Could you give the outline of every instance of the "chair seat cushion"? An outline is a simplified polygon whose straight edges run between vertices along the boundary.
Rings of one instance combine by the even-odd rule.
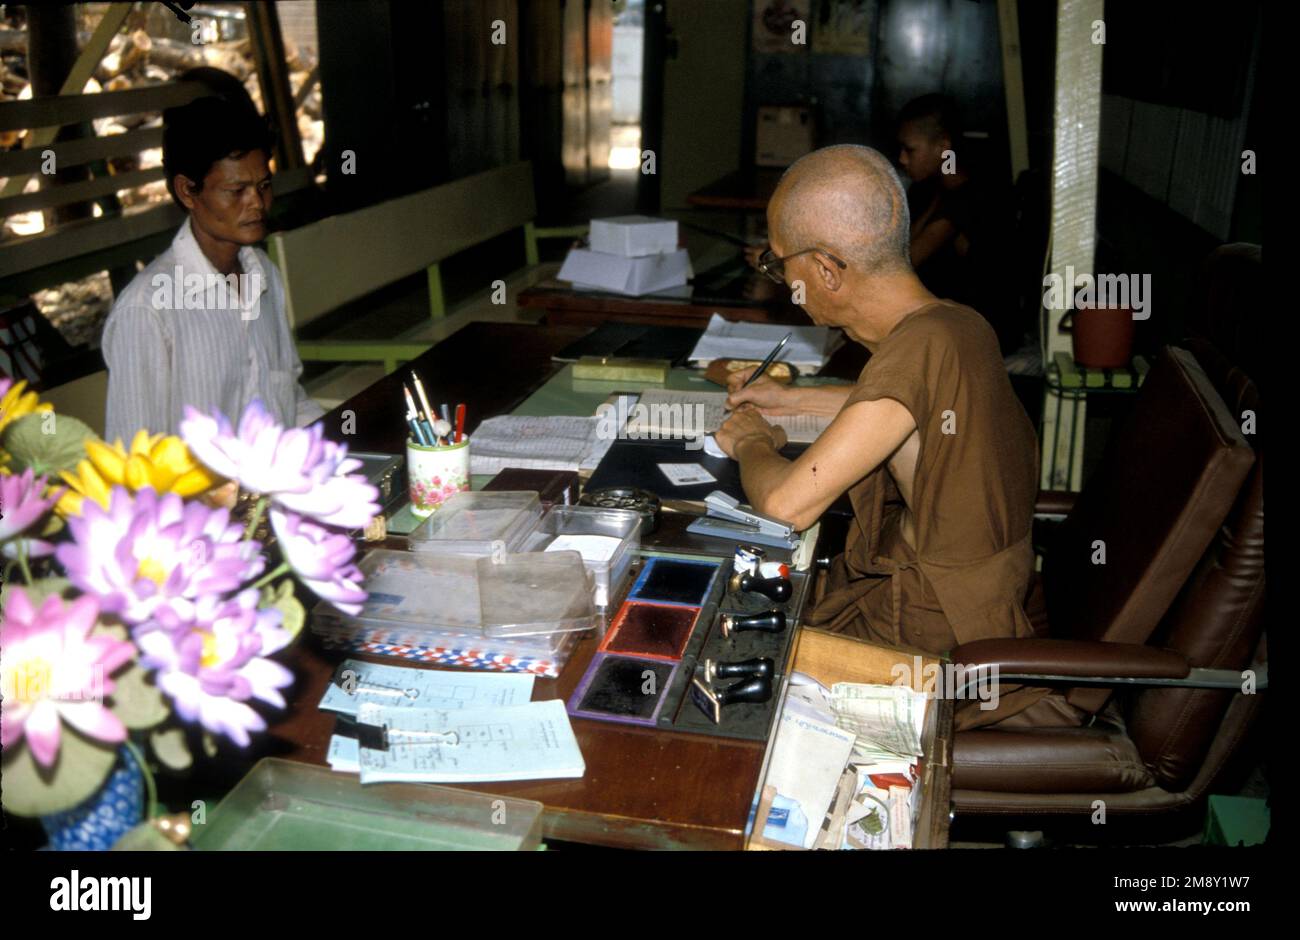
[[[956,789],[1019,793],[1115,793],[1136,791],[1152,786],[1153,780],[1131,740],[1123,733],[1107,727],[1094,726],[1083,728],[1048,728],[1029,731],[1010,731],[981,729],[964,732],[954,737],[952,788]]]

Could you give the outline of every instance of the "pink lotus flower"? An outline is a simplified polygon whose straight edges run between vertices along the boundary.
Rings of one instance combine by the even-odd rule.
[[[20,475],[0,475],[0,544],[13,539],[45,516],[63,493],[63,487],[46,496],[42,496],[46,488],[47,480],[46,476],[34,477],[33,470],[29,468]],[[50,543],[37,542],[38,546]]]
[[[228,511],[186,502],[174,492],[159,497],[152,489],[143,489],[133,495],[122,487],[113,487],[107,510],[92,501],[85,502],[82,516],[67,519],[73,542],[60,545],[55,554],[74,586],[99,597],[103,610],[115,613],[131,624],[144,624],[166,606],[178,620],[193,620],[196,601],[205,596],[226,594],[262,572],[264,565],[257,541],[243,541],[243,528],[231,524]]]
[[[245,490],[268,496],[289,510],[311,517],[322,523],[350,528],[364,528],[378,511],[378,491],[360,475],[352,473],[363,465],[359,460],[347,457],[347,447],[324,439],[322,426],[318,423],[305,428],[285,428],[276,423],[259,400],[254,399],[244,411],[236,430],[222,414],[207,415],[189,406],[180,427],[181,435],[193,454],[212,471],[239,482]]]
[[[106,635],[89,636],[100,610],[94,597],[83,596],[66,605],[59,596],[50,596],[35,610],[23,589],[13,588],[8,594],[0,635],[3,706],[0,727],[0,746],[7,750],[25,738],[38,765],[52,767],[59,753],[61,720],[91,738],[116,745],[127,738],[123,722],[103,705],[103,699],[113,693],[115,685],[109,676],[132,659],[136,652],[132,644]]]
[[[351,540],[345,535],[330,531],[293,513],[287,513],[276,507],[270,513],[271,522],[286,561],[307,587],[345,613],[355,616],[369,595],[361,588],[362,574],[353,561],[356,549]]]
[[[140,662],[147,668],[158,669],[157,686],[174,701],[177,713],[186,721],[196,721],[209,731],[227,736],[241,746],[249,745],[249,732],[265,730],[265,720],[246,703],[254,698],[282,708],[286,703],[278,690],[292,683],[292,672],[265,657],[286,646],[292,637],[280,627],[280,612],[272,608],[258,610],[259,592],[250,588],[229,599],[205,597],[196,604],[195,619],[189,623],[173,619],[169,610],[161,612],[158,629],[137,631],[136,640],[143,654]]]

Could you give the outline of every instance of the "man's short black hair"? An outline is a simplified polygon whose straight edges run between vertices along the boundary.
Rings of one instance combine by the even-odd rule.
[[[901,128],[904,124],[916,122],[933,139],[945,133],[953,144],[958,143],[962,130],[960,119],[956,103],[949,97],[939,93],[932,93],[914,99],[906,104],[899,113],[897,124]]]
[[[228,157],[238,157],[255,150],[260,150],[270,159],[270,135],[265,122],[253,108],[218,97],[213,96],[199,98],[183,106],[169,110],[164,114],[163,163],[168,188],[174,200],[178,201],[173,181],[177,175],[184,175],[200,186],[215,163]]]

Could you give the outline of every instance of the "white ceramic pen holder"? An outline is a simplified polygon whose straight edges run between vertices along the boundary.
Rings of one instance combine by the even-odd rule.
[[[429,516],[454,494],[470,489],[470,440],[467,435],[461,442],[442,446],[429,446],[415,443],[408,438],[406,448],[409,496],[412,512],[420,518]]]

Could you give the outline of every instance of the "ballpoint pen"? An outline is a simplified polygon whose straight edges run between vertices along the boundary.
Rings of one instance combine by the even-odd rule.
[[[403,384],[403,390],[407,405],[407,419],[412,428],[415,442],[425,446],[432,446],[434,442],[426,430],[414,403],[410,390]]]
[[[419,402],[423,409],[424,413],[430,421],[434,420],[435,415],[427,397],[422,381],[415,371],[411,370],[412,379]]]
[[[770,367],[785,345],[792,338],[792,332],[786,334],[782,340],[777,344],[741,387],[743,389],[754,383]]]

